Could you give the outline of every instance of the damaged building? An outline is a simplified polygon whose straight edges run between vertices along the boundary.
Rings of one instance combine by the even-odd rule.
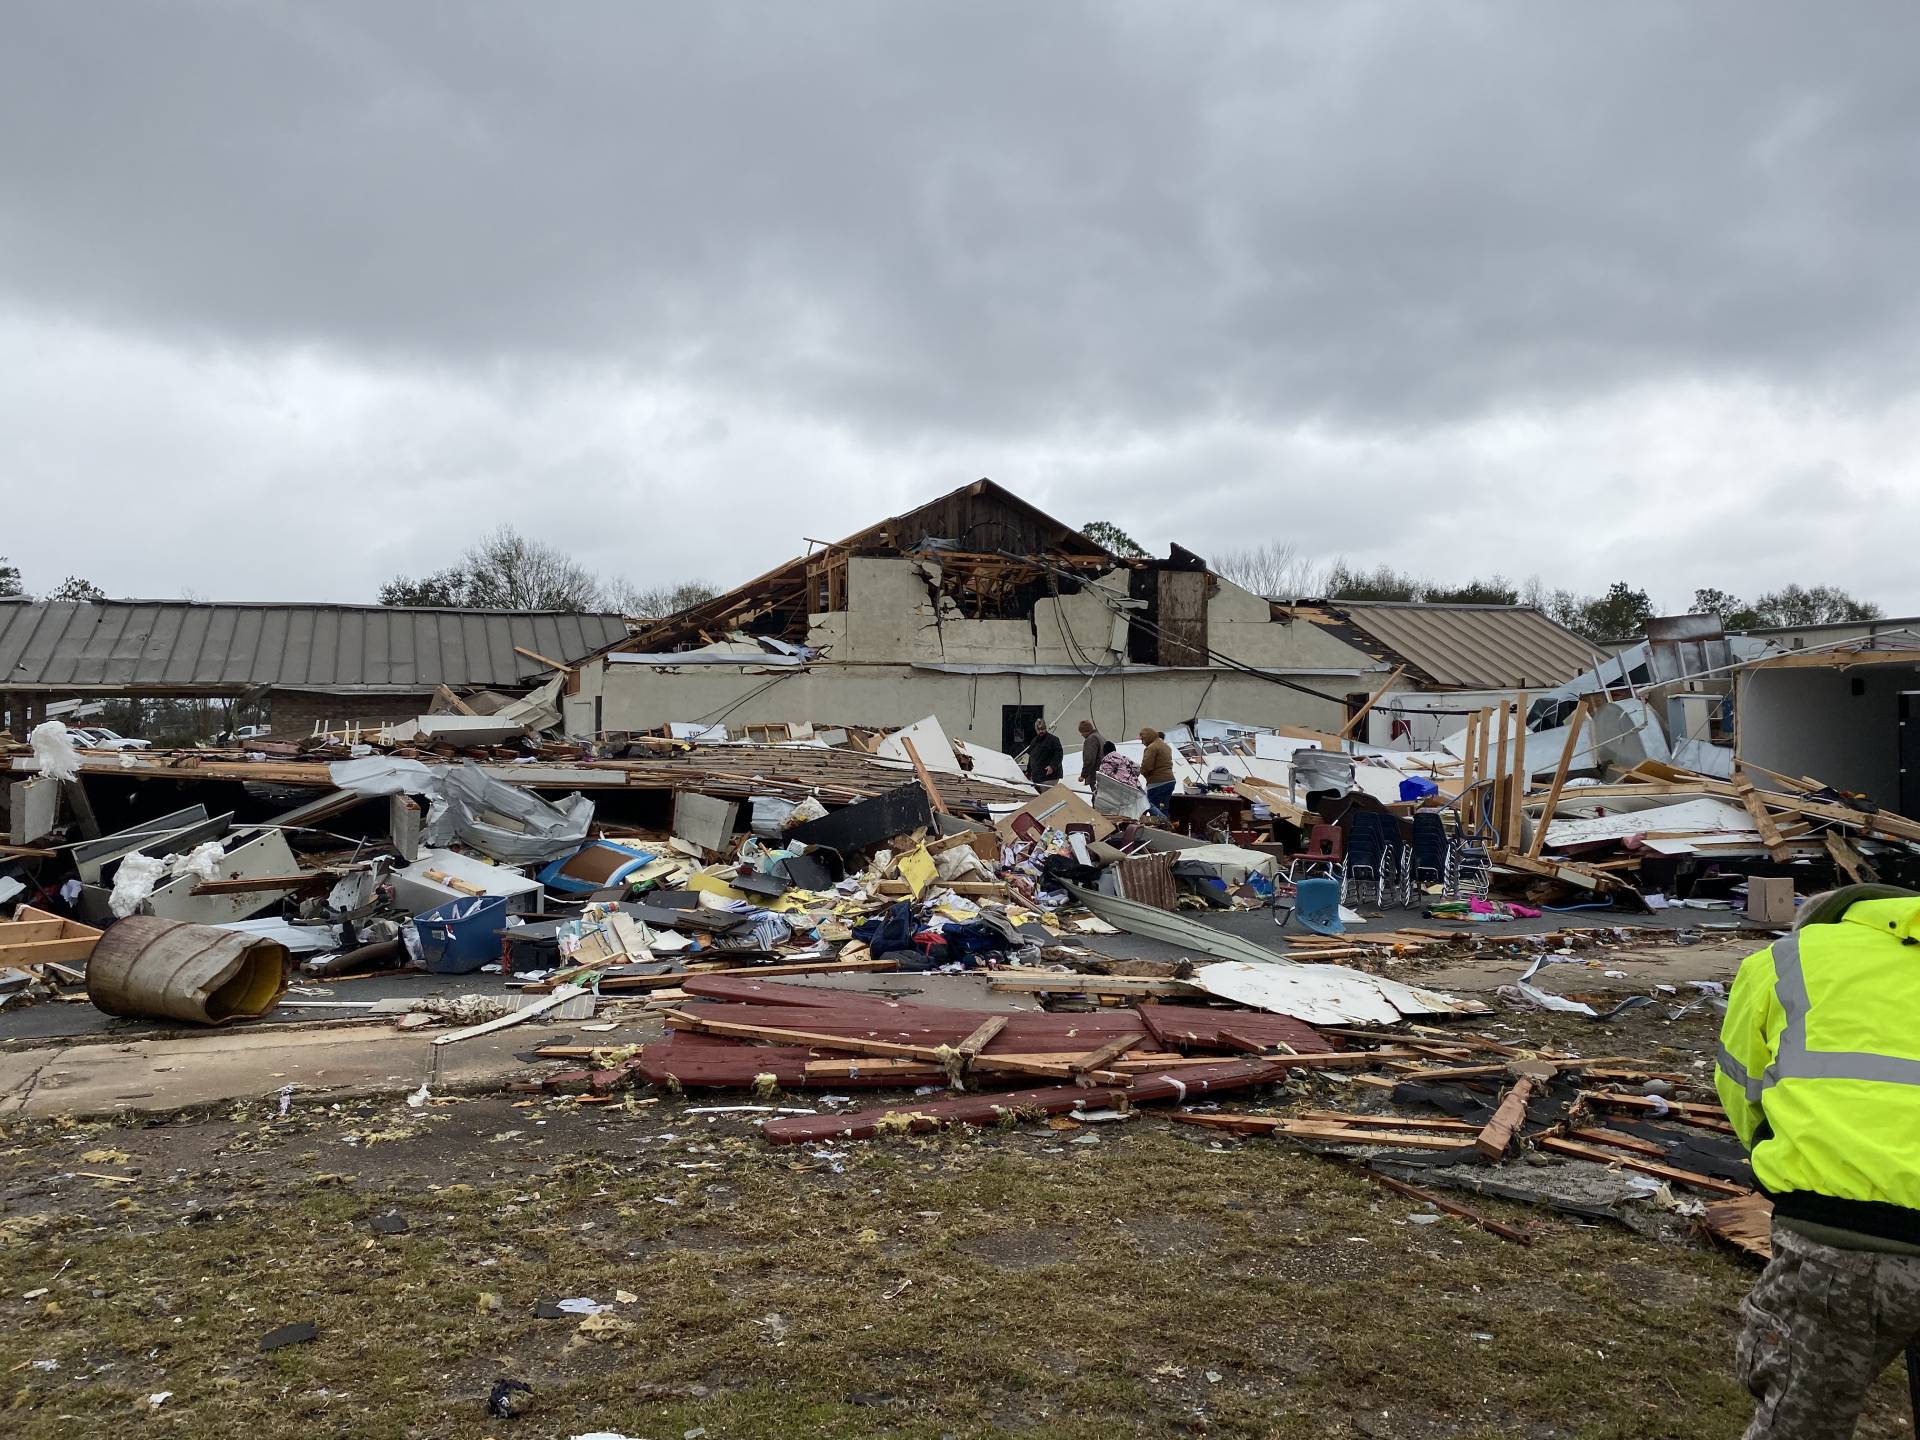
[[[1041,715],[1057,728],[1090,718],[1110,739],[1219,714],[1262,725],[1337,731],[1381,691],[1471,692],[1445,707],[1451,713],[1475,709],[1480,692],[1563,681],[1598,658],[1590,647],[1528,607],[1400,607],[1430,615],[1388,614],[1389,607],[1296,605],[1255,594],[1210,571],[1203,558],[1175,544],[1166,558],[1120,557],[989,480],[981,480],[831,544],[811,542],[808,552],[712,600],[643,628],[582,665],[569,683],[567,729],[575,734],[654,730],[669,724],[750,727],[804,718],[825,725],[896,726],[934,713],[952,737],[1017,754]]]

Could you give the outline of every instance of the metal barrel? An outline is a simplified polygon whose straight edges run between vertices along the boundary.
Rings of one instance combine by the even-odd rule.
[[[288,951],[276,941],[243,933],[149,916],[133,916],[112,925],[97,944],[87,966],[87,984],[92,1004],[106,1013],[119,1016],[170,1019],[211,1026],[262,1016],[278,1002],[287,985]]]

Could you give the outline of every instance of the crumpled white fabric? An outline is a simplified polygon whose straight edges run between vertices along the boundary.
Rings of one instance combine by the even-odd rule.
[[[61,721],[49,720],[37,726],[30,732],[29,741],[42,775],[64,781],[74,781],[78,775],[79,756],[69,737],[67,729]]]

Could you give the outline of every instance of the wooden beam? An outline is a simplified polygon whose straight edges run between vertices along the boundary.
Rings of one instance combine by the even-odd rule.
[[[440,684],[434,691],[436,698],[447,704],[457,713],[471,716],[479,713],[462,698],[457,695],[446,684]]]
[[[1877,872],[1851,844],[1835,830],[1827,830],[1822,837],[1827,852],[1837,867],[1855,883],[1872,883],[1878,880]]]
[[[666,1011],[666,1023],[672,1028],[745,1039],[762,1040],[772,1044],[796,1046],[942,1063],[941,1047],[902,1044],[793,1029],[747,1025],[710,1019],[680,1010]],[[1077,1077],[1067,1063],[1038,1063],[980,1054],[972,1061],[974,1069],[1040,1076],[1060,1081],[1071,1081]],[[1096,1084],[1126,1084],[1125,1076],[1108,1072],[1089,1072]]]
[[[1510,846],[1519,846],[1524,833],[1524,814],[1523,803],[1531,779],[1526,746],[1528,710],[1528,694],[1523,690],[1516,694],[1513,740],[1513,752],[1510,763],[1505,829],[1511,836]]]
[[[1776,860],[1786,860],[1787,842],[1776,822],[1750,780],[1742,773],[1738,773],[1734,782],[1737,796],[1753,821],[1757,830],[1771,857]]]
[[[569,675],[575,673],[573,667],[554,660],[530,649],[516,645],[513,648],[514,652],[522,656],[536,661],[550,669]]]
[[[1537,1146],[1554,1152],[1609,1165],[1618,1165],[1673,1182],[1682,1183],[1717,1194],[1735,1196],[1753,1193],[1748,1187],[1602,1148],[1552,1136],[1541,1136],[1533,1142]]]
[[[1124,1057],[1127,1052],[1146,1041],[1146,1035],[1128,1035],[1115,1037],[1099,1047],[1068,1062],[1069,1069],[1077,1075],[1097,1071]]]
[[[912,739],[902,734],[901,742],[926,793],[933,811],[942,814],[952,814],[931,774],[920,757]]]
[[[1343,739],[1351,737],[1357,728],[1366,718],[1375,704],[1401,676],[1407,667],[1403,662],[1396,667],[1379,688],[1370,695],[1364,703],[1339,731],[1338,735]]]
[[[1500,1102],[1494,1114],[1474,1139],[1474,1147],[1484,1158],[1497,1161],[1506,1154],[1520,1125],[1525,1121],[1527,1104],[1534,1092],[1535,1083],[1531,1077],[1523,1076],[1515,1081]]]
[[[1502,846],[1513,851],[1519,839],[1507,829],[1508,806],[1506,777],[1508,744],[1509,703],[1503,700],[1498,707],[1497,740],[1493,753],[1494,764],[1491,776],[1493,783],[1491,801],[1492,823],[1499,830]]]
[[[1543,805],[1534,835],[1526,850],[1527,857],[1538,860],[1545,845],[1546,833],[1567,778],[1589,708],[1589,697],[1581,696],[1568,723],[1568,732],[1547,797]]]
[[[1500,1222],[1447,1197],[1422,1189],[1361,1164],[1358,1169],[1371,1180],[1390,1190],[1467,1221],[1500,1237],[1525,1245],[1531,1245],[1532,1237],[1526,1232]]]
[[[1338,1144],[1361,1144],[1395,1148],[1435,1150],[1471,1150],[1475,1142],[1471,1137],[1449,1134],[1427,1134],[1319,1123],[1280,1117],[1227,1114],[1200,1114],[1176,1113],[1170,1117],[1180,1123],[1250,1135],[1282,1135],[1295,1139]]]

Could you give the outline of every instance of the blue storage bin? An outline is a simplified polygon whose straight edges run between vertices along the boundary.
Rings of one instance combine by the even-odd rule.
[[[506,924],[507,896],[482,896],[445,903],[415,916],[413,924],[418,935],[425,967],[431,973],[469,973],[499,959],[500,945],[498,933]]]

